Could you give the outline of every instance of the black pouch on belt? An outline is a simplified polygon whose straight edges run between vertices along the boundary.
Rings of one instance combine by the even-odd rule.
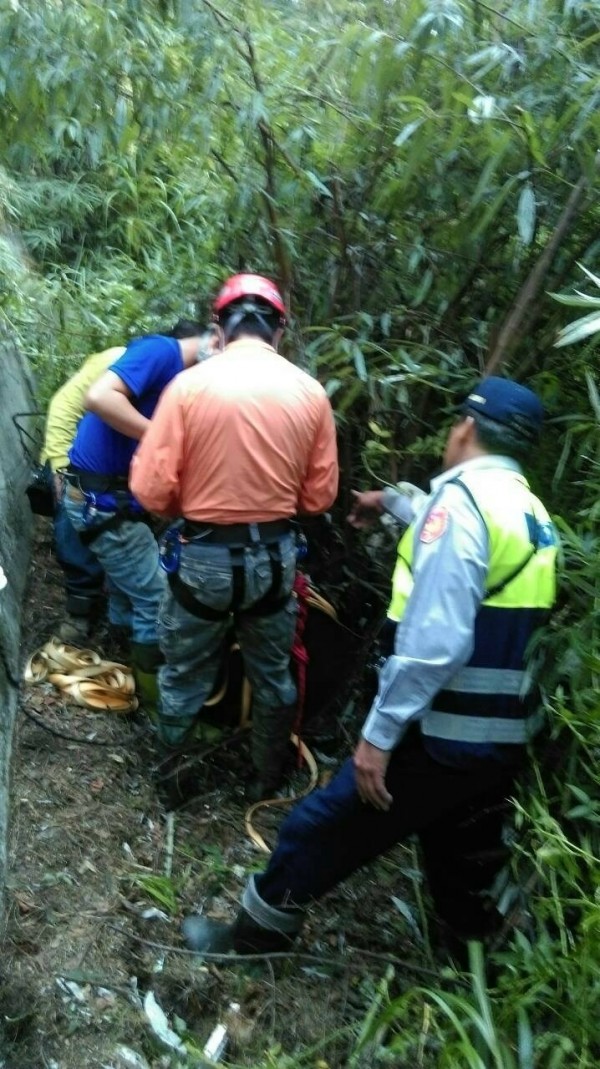
[[[35,515],[53,516],[55,509],[51,469],[48,463],[43,465],[35,464],[31,469],[29,481],[25,491],[28,497],[32,511]]]

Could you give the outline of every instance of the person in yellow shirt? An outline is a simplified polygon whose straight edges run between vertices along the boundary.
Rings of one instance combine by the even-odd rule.
[[[93,354],[86,359],[77,372],[68,379],[56,392],[51,399],[48,409],[41,463],[48,462],[53,475],[68,465],[68,454],[80,419],[85,410],[85,399],[90,388],[111,364],[122,356],[125,351],[125,346],[115,346]]]
[[[55,503],[54,524],[54,536],[56,556],[64,574],[66,593],[66,617],[57,631],[63,641],[77,643],[88,640],[94,619],[99,610],[104,586],[104,569],[89,548],[82,543],[65,511],[63,497],[64,486],[61,471],[69,465],[68,453],[74,438],[78,424],[85,411],[85,400],[89,389],[112,364],[124,354],[125,346],[114,346],[88,357],[78,371],[66,381],[52,397],[48,409],[41,463],[46,464],[51,470]]]

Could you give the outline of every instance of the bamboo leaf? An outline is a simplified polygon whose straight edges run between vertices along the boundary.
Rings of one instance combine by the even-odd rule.
[[[413,911],[407,902],[395,896],[391,896],[391,901],[407,922],[411,930],[421,943],[423,940],[423,936],[415,917]]]
[[[332,198],[332,194],[325,184],[320,180],[314,172],[307,170],[304,173],[314,187],[323,195],[329,198]]]
[[[496,172],[501,164],[509,145],[509,140],[506,139],[498,152],[490,156],[482,170],[474,193],[471,199],[471,206],[474,207],[481,201],[484,196],[489,196],[489,192],[493,176]]]
[[[549,295],[556,301],[569,307],[578,308],[584,308],[594,307],[600,309],[600,296],[590,296],[577,292],[574,295],[549,292]]]
[[[337,378],[332,378],[327,380],[325,384],[325,389],[328,397],[330,398],[340,389],[343,384],[341,379]]]
[[[356,343],[352,347],[354,365],[358,376],[361,381],[366,382],[368,381],[368,373],[365,358],[362,350]]]
[[[416,308],[422,304],[430,290],[433,283],[434,275],[431,268],[427,268],[422,278],[418,289],[411,303],[411,307]]]
[[[519,235],[522,242],[526,245],[530,245],[535,232],[536,210],[536,201],[534,189],[530,182],[525,182],[519,198],[517,213],[517,223]]]
[[[381,330],[385,337],[389,337],[391,325],[391,314],[388,312],[384,312],[380,317],[379,321]]]
[[[478,238],[483,234],[498,215],[500,211],[519,179],[518,175],[512,175],[504,184],[501,189],[482,216],[480,221],[474,228],[472,232],[473,237]]]
[[[587,268],[582,264],[578,262],[578,267],[582,270],[587,277],[591,280],[600,288],[600,277],[594,274]]]
[[[597,420],[600,424],[600,397],[596,383],[590,371],[586,370],[585,377],[588,390],[589,400]]]
[[[404,127],[394,140],[394,146],[399,147],[405,143],[425,121],[422,117],[409,123]]]
[[[575,321],[559,331],[554,347],[557,348],[572,344],[590,336],[600,331],[600,312],[594,312]]]
[[[529,111],[519,108],[523,125],[526,132],[528,148],[536,162],[542,167],[546,167],[546,161],[541,148],[537,129],[532,116]]]
[[[534,1042],[532,1028],[527,1013],[523,1007],[519,1007],[517,1012],[518,1032],[518,1069],[534,1069],[535,1065]]]

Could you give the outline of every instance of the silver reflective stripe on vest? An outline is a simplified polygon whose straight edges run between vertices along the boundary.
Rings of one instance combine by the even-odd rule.
[[[464,667],[441,689],[452,691],[459,691],[465,693],[496,694],[515,696],[523,696],[531,687],[531,680],[526,671],[515,669],[474,667]]]
[[[432,710],[425,715],[421,721],[421,728],[424,735],[452,741],[470,743],[523,744],[533,737],[543,726],[544,716],[541,711],[525,719],[508,719],[496,717],[487,717],[465,716]]]

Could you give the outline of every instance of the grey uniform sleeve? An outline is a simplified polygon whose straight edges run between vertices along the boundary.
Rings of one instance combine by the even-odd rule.
[[[465,492],[458,486],[448,483],[429,499],[426,509],[415,525],[413,564],[414,586],[396,632],[394,654],[386,660],[380,672],[378,692],[366,720],[362,734],[366,741],[383,750],[393,749],[401,740],[409,724],[423,716],[428,710],[435,695],[456,672],[469,661],[473,647],[474,621],[484,595],[488,565],[488,534],[481,516]],[[444,528],[431,541],[428,527],[439,529]],[[436,509],[437,524],[426,523]]]
[[[400,523],[406,526],[413,522],[415,515],[419,510],[427,496],[425,492],[415,485],[408,483],[401,483],[394,487],[386,487],[383,492],[382,502],[385,511]]]

